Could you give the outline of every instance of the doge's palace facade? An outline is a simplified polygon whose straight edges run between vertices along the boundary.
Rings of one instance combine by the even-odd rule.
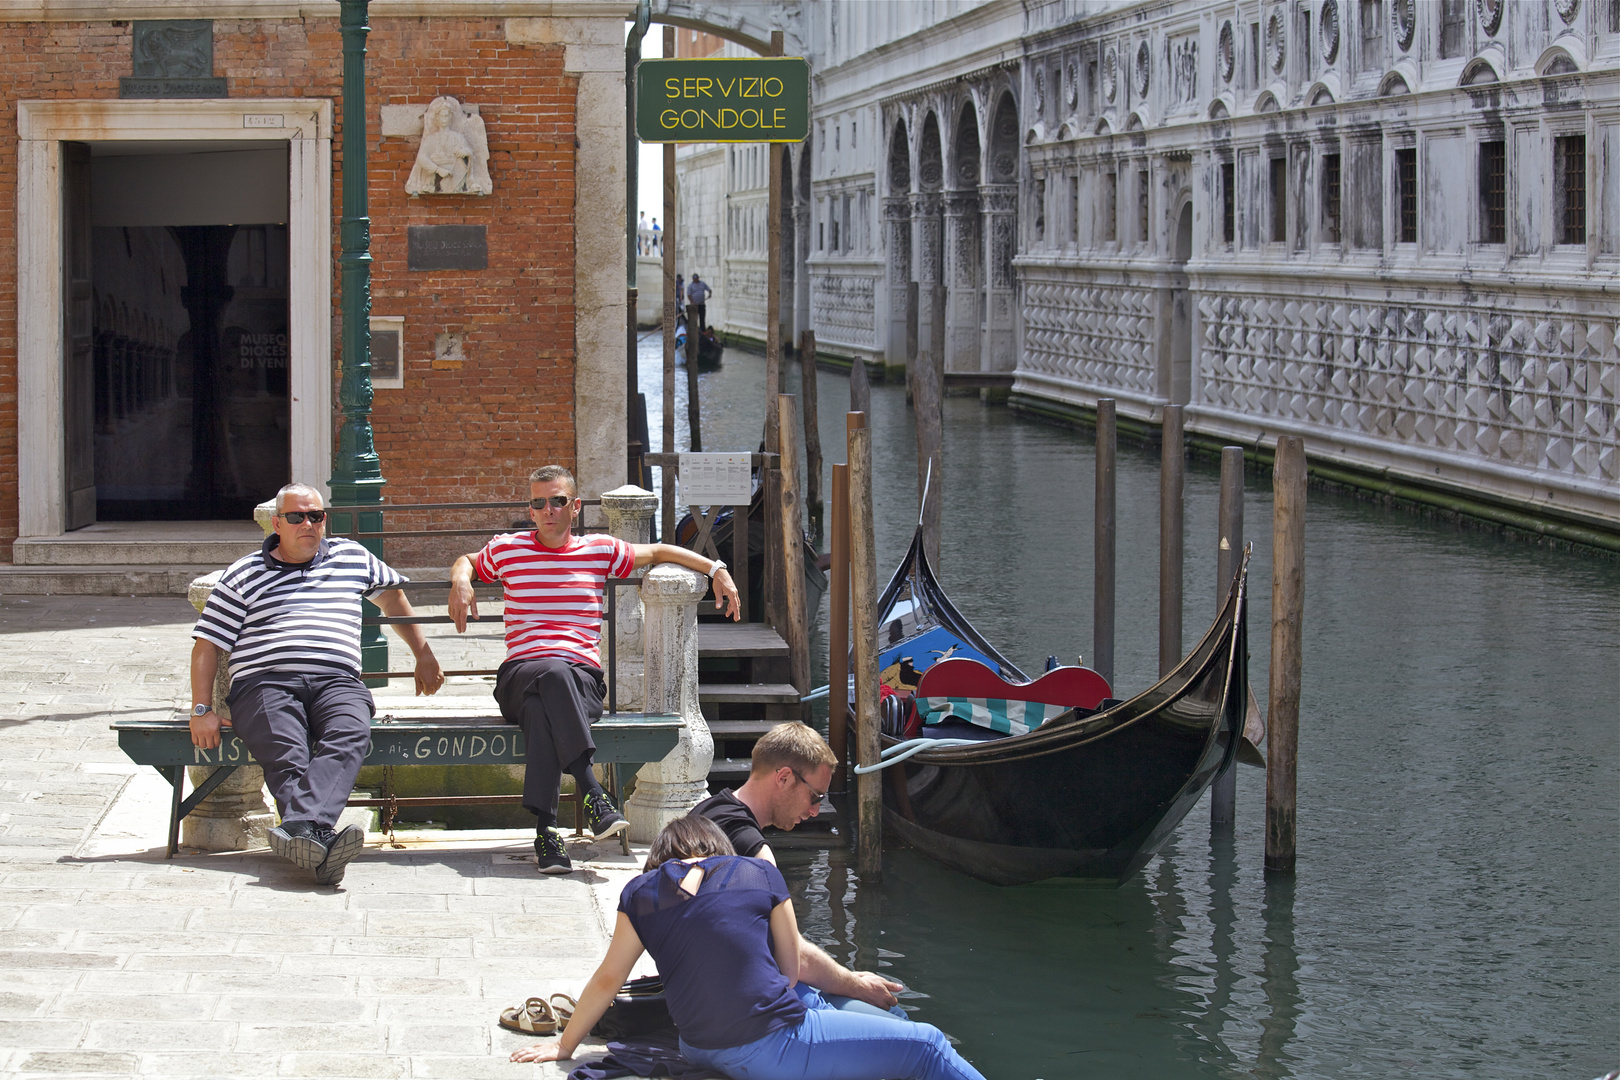
[[[899,368],[920,355],[942,355],[946,371],[990,373],[1020,410],[1075,416],[1111,396],[1124,415],[1155,424],[1166,403],[1185,404],[1190,431],[1251,446],[1303,434],[1314,461],[1385,479],[1527,507],[1575,522],[1620,527],[1620,351],[1620,0],[1294,0],[1239,2],[824,0],[795,9],[813,72],[813,140],[794,154],[788,332],[813,326],[822,350]],[[711,200],[763,217],[765,189],[755,170],[714,168],[688,175],[682,204]],[[718,237],[716,257],[763,290],[764,248],[739,244],[753,224],[738,213],[739,232]],[[763,307],[739,289],[722,325],[745,336],[763,336]],[[694,165],[715,148],[690,148]]]

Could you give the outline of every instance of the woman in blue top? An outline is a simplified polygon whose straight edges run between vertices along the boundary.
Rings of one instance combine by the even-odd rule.
[[[645,947],[657,964],[684,1056],[693,1063],[745,1080],[984,1080],[981,1074],[957,1054],[937,1027],[895,1018],[834,1010],[810,987],[798,987],[798,929],[784,879],[776,867],[763,860],[735,856],[725,834],[707,818],[690,815],[669,823],[654,842],[644,873],[624,887],[609,952],[589,982],[561,1038],[514,1052],[511,1060],[544,1062],[569,1058],[615,997]]]

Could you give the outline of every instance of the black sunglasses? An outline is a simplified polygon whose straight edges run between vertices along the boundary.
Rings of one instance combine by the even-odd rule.
[[[548,498],[538,498],[530,500],[531,509],[542,510],[549,506],[553,508],[560,509],[567,507],[573,500],[571,496],[555,495]]]
[[[827,795],[827,791],[818,791],[795,769],[790,769],[794,776],[810,790],[817,803],[823,801]]]
[[[288,511],[280,514],[283,520],[290,524],[297,525],[302,524],[307,518],[311,523],[318,524],[323,523],[327,516],[327,510],[313,510],[311,511]]]

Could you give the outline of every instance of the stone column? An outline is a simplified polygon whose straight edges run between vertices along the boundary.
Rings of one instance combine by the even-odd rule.
[[[885,361],[888,371],[902,372],[909,364],[915,351],[917,316],[914,306],[915,293],[912,288],[911,201],[907,194],[884,198],[883,209],[887,238],[888,336]]]
[[[945,203],[944,234],[945,282],[948,289],[944,370],[957,371],[977,371],[981,368],[979,332],[980,320],[979,211],[977,191],[953,191],[947,195]]]
[[[980,187],[985,263],[983,280],[988,284],[984,370],[1007,372],[1015,370],[1017,353],[1016,330],[1016,284],[1013,266],[1017,234],[1017,186],[1013,184],[987,184]]]
[[[629,585],[618,588],[615,671],[617,681],[616,706],[620,712],[642,712],[645,699],[644,674],[643,604],[638,591]],[[602,494],[602,509],[608,533],[630,544],[650,544],[653,519],[658,505],[658,496],[635,485],[625,485]],[[604,646],[602,659],[605,666],[609,660]]]
[[[936,192],[913,194],[911,219],[914,232],[914,276],[918,284],[917,350],[913,360],[919,360],[923,355],[943,357],[943,341],[937,333],[941,320],[937,318],[935,310],[940,300],[936,286],[943,285],[943,248],[942,197]]]
[[[233,851],[265,846],[267,830],[274,824],[275,816],[263,798],[264,781],[262,769],[255,765],[241,766],[193,810],[182,822],[182,844],[207,851]],[[229,692],[228,654],[221,654],[213,691],[213,709],[224,720],[231,719],[225,695]],[[222,572],[216,571],[192,581],[188,589],[188,599],[200,614]],[[193,766],[188,769],[190,782],[194,789],[214,772],[214,768]]]
[[[637,774],[637,788],[625,806],[633,842],[650,843],[666,823],[685,814],[707,796],[707,778],[713,756],[713,741],[698,704],[698,664],[697,605],[709,587],[705,576],[670,563],[652,567],[642,582],[642,595],[645,606],[645,696],[647,712],[678,714],[687,725],[678,743],[661,762],[645,764]]]

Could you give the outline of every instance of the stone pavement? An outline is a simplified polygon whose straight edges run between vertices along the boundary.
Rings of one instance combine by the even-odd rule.
[[[169,714],[187,696],[192,608],[180,597],[0,597],[0,1076],[561,1077],[559,1067],[508,1063],[507,1054],[528,1040],[496,1025],[500,1008],[555,991],[577,993],[603,953],[619,889],[637,864],[609,845],[575,848],[575,874],[544,878],[532,869],[531,833],[397,834],[402,847],[385,848],[376,834],[336,889],[316,889],[307,875],[265,851],[164,857],[168,784],[124,758],[107,726],[116,717]],[[446,667],[489,665],[499,656],[499,624],[437,649]],[[469,678],[448,691],[483,696],[488,686]]]

